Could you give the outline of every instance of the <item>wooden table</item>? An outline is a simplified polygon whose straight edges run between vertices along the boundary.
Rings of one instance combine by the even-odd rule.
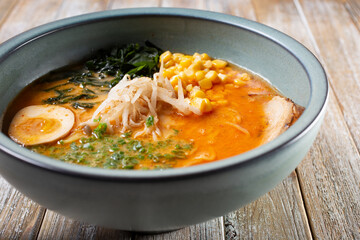
[[[178,7],[202,9],[226,13],[257,21],[273,27],[293,37],[305,45],[319,58],[326,70],[330,83],[330,99],[324,123],[316,140],[307,156],[297,168],[273,190],[256,201],[225,216],[200,224],[169,233],[154,235],[144,235],[103,228],[72,220],[40,206],[21,194],[0,177],[0,239],[126,239],[130,238],[141,239],[310,239],[314,238],[325,239],[360,239],[360,96],[360,0],[354,0],[185,0],[179,1],[161,0],[0,0],[0,42],[33,27],[58,19],[90,12],[131,7]]]

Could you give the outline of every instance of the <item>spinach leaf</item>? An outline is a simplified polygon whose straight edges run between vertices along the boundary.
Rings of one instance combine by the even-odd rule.
[[[121,47],[115,47],[107,51],[102,51],[98,53],[95,57],[86,62],[86,66],[88,70],[93,71],[100,73],[104,73],[108,75],[118,77],[123,77],[125,73],[131,75],[131,77],[140,76],[145,76],[152,77],[153,74],[159,70],[158,64],[159,60],[159,57],[163,51],[155,46],[151,43],[147,41],[144,46],[140,46],[139,44],[135,43],[131,43]]]

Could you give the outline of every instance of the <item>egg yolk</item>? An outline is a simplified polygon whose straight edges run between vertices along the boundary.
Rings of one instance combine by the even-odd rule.
[[[42,118],[29,118],[27,119],[16,126],[17,129],[22,132],[29,136],[34,135],[41,135],[45,134],[50,133],[61,127],[61,125],[60,121],[56,119]]]

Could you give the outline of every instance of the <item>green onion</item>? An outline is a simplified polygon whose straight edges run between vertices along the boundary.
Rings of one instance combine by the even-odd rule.
[[[153,126],[154,124],[154,117],[153,116],[149,116],[146,120],[146,126],[149,127]]]

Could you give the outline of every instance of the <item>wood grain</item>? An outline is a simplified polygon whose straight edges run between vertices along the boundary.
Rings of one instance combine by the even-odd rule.
[[[41,224],[45,209],[41,207],[32,201],[21,194],[13,188],[2,178],[0,178],[0,239],[35,239]]]
[[[200,9],[204,9],[206,8],[206,4],[205,0],[195,0],[197,1],[191,0],[162,0],[160,6],[163,7],[170,7],[187,8]]]
[[[19,0],[16,5],[0,27],[0,43],[18,34],[36,26],[52,21],[56,18],[58,10],[61,5],[61,1],[55,0],[40,0],[36,1],[26,0]]]
[[[358,149],[360,149],[360,107],[354,107],[354,104],[360,104],[360,85],[359,81],[360,77],[360,46],[359,41],[360,37],[360,33],[343,4],[338,1],[325,1],[321,0],[317,1],[305,0],[299,4],[303,10],[305,16],[319,52],[320,57],[323,61],[335,94],[348,127]]]
[[[360,32],[360,2],[356,0],[344,0],[344,5],[346,9],[350,15],[354,23]]]
[[[311,233],[302,201],[296,173],[294,172],[283,181],[273,190],[259,199],[243,208],[227,215],[225,220],[226,234],[226,239],[311,239]]]
[[[77,240],[84,239],[127,239],[133,235],[130,233],[115,230],[107,229],[72,220],[56,213],[48,210],[44,219],[41,229],[39,233],[39,239],[79,239]]]
[[[304,199],[312,228],[314,237],[320,239],[360,239],[360,188],[360,178],[359,155],[348,133],[338,105],[334,103],[336,99],[331,91],[331,95],[327,114],[323,125],[319,135],[305,160],[298,166],[298,171],[301,187],[304,193]],[[333,132],[328,130],[333,128]]]
[[[160,0],[139,0],[135,1],[131,0],[111,0],[113,1],[109,4],[109,8],[114,9],[126,8],[143,7],[159,7],[160,5]]]
[[[93,12],[101,11],[106,10],[109,4],[110,4],[110,0],[75,0],[77,1],[69,0],[63,0],[62,4],[58,10],[57,9],[57,13],[56,18],[59,19],[78,15]]]
[[[2,25],[5,20],[12,11],[15,6],[17,5],[18,1],[16,0],[4,0],[0,1],[0,26]]]

